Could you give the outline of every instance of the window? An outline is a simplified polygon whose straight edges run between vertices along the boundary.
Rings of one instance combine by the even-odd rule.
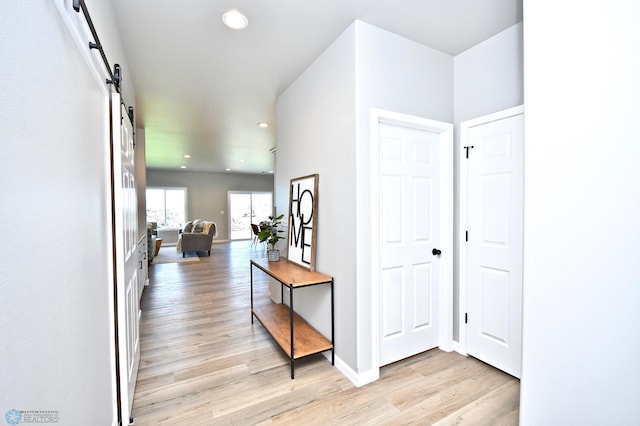
[[[230,237],[232,240],[243,239],[249,239],[253,236],[251,224],[258,224],[262,221],[267,220],[273,211],[272,192],[243,192],[229,191],[228,194],[230,225]]]
[[[187,188],[147,188],[146,193],[147,215],[147,222],[157,222],[159,228],[168,228],[179,229],[186,221],[186,212]]]

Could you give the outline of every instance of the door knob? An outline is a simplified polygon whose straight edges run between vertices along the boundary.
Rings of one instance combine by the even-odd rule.
[[[433,255],[437,255],[437,256],[441,255],[441,250],[437,249],[438,248],[433,248],[432,253]]]

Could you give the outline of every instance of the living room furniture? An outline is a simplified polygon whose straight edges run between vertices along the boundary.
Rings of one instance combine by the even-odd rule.
[[[217,237],[217,225],[213,222],[196,219],[196,220],[187,222],[180,232],[177,245],[177,251],[182,253],[184,258],[186,252],[207,252],[210,257],[211,247],[213,238]]]
[[[148,263],[151,263],[154,257],[157,253],[156,247],[157,241],[157,222],[147,222],[147,259]]]
[[[310,271],[296,264],[284,259],[276,262],[270,262],[265,259],[250,260],[251,278],[251,322],[254,323],[254,317],[258,320],[281,348],[290,357],[291,379],[294,379],[294,362],[298,359],[325,351],[331,350],[331,363],[335,365],[334,334],[334,310],[333,277],[316,271]],[[294,311],[294,290],[315,285],[329,285],[331,294],[331,341],[325,337]],[[281,283],[281,304],[271,303],[258,306],[254,306],[253,277],[254,266]],[[284,287],[289,289],[289,306],[284,303]]]
[[[256,224],[252,223],[251,225],[253,236],[252,246],[256,246],[259,241],[258,236],[260,232],[260,227]]]

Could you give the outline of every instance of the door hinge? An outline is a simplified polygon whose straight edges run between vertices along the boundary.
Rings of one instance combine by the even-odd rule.
[[[465,231],[465,241],[468,242],[468,231]]]
[[[466,157],[468,160],[469,156],[469,150],[474,148],[474,146],[466,146],[462,148],[466,150]]]
[[[468,322],[468,313],[465,313],[465,324],[469,323]]]

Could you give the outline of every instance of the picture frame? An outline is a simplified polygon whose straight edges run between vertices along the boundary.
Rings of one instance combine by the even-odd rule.
[[[306,176],[295,178],[290,180],[289,212],[288,225],[289,234],[288,239],[288,247],[287,256],[288,260],[312,271],[315,271],[317,223],[318,211],[318,188],[319,174],[312,174]]]

